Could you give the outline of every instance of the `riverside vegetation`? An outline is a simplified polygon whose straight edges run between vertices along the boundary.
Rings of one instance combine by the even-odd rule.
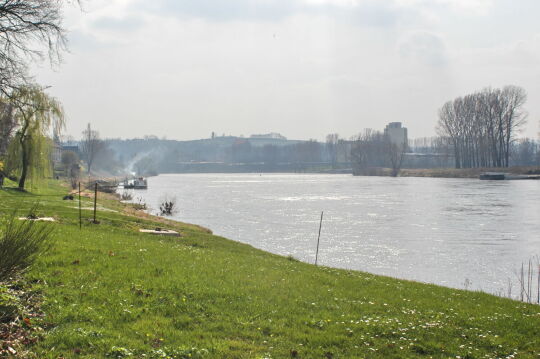
[[[246,245],[215,236],[209,231],[199,227],[149,216],[113,199],[100,199],[99,225],[86,220],[79,230],[77,202],[61,200],[68,188],[52,182],[39,190],[29,193],[6,189],[0,190],[0,213],[3,217],[16,208],[23,216],[39,200],[40,214],[55,217],[52,249],[42,255],[25,277],[33,293],[40,293],[42,314],[28,321],[28,327],[45,328],[38,335],[41,339],[27,347],[39,358],[354,358],[537,358],[540,353],[540,307],[476,292],[470,292],[351,271],[320,267],[264,252]],[[182,237],[157,237],[139,233],[137,229],[157,227],[178,230]],[[89,195],[83,198],[83,208],[89,207],[92,200]],[[83,209],[83,216],[90,219],[91,211]]]

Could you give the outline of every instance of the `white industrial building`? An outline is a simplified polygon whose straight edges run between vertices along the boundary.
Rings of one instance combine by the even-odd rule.
[[[385,135],[387,135],[392,143],[397,145],[404,146],[408,146],[408,139],[407,128],[403,127],[401,122],[390,122],[386,127],[384,131]]]

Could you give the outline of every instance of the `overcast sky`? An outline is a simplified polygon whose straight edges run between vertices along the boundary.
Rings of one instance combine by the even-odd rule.
[[[326,134],[336,132],[346,138],[366,128],[382,129],[387,122],[400,121],[408,128],[410,138],[435,135],[437,111],[447,100],[488,86],[497,87],[511,84],[524,87],[530,96],[526,106],[530,118],[523,135],[536,137],[539,130],[540,108],[540,0],[162,0],[86,0],[83,11],[75,7],[65,9],[70,47],[62,65],[53,69],[43,64],[36,70],[38,82],[51,87],[50,92],[64,103],[68,118],[68,133],[78,138],[86,123],[90,122],[105,137],[131,138],[152,135],[174,139],[208,138],[211,132],[248,136],[255,133],[279,132],[291,139],[324,139]]]

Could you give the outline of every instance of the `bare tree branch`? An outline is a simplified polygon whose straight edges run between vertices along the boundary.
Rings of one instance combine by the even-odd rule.
[[[27,73],[28,63],[48,57],[50,64],[58,64],[61,60],[61,55],[66,48],[66,41],[65,30],[62,24],[62,5],[67,1],[59,0],[0,0],[0,90],[5,96],[9,96],[13,90],[28,83],[29,79]]]

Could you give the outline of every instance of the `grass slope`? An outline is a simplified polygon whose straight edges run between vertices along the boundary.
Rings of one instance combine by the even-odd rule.
[[[60,200],[66,190],[53,185],[35,195],[0,189],[0,214],[17,207],[22,214],[39,198],[43,214],[57,217],[54,249],[40,260],[27,277],[44,296],[46,336],[33,349],[39,358],[198,358],[400,358],[417,357],[450,358],[537,358],[540,351],[540,307],[479,293],[468,292],[350,271],[314,266],[271,254],[216,236],[198,227],[146,217],[135,217],[123,204],[110,200],[99,202],[117,212],[99,211],[100,225],[85,222],[81,231],[78,225],[76,202]],[[138,228],[157,226],[181,230],[182,238],[155,237],[138,233]],[[90,217],[92,211],[84,210],[85,217]],[[89,206],[91,199],[87,198],[83,207]]]

